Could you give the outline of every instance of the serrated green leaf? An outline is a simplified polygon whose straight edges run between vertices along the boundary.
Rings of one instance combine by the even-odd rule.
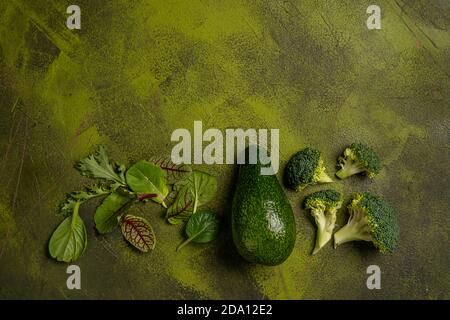
[[[134,199],[115,191],[105,198],[98,208],[95,213],[94,218],[96,229],[101,233],[107,233],[112,231],[118,224],[118,218],[134,203]]]
[[[165,206],[164,199],[167,197],[169,190],[166,184],[166,173],[159,167],[145,160],[141,160],[129,168],[126,173],[126,180],[128,185],[132,191],[139,195],[148,194],[154,194],[157,196],[150,199]]]
[[[84,191],[73,192],[67,195],[65,202],[60,206],[59,213],[65,217],[70,216],[73,212],[75,205],[77,201],[81,204],[93,198],[110,194],[111,190],[102,186],[98,185],[94,185],[89,187]]]
[[[97,150],[94,155],[90,155],[86,158],[79,161],[76,167],[82,175],[92,178],[103,179],[114,182],[117,186],[126,186],[124,175],[124,165],[119,166],[117,171],[115,170],[108,157],[106,151],[105,147],[99,146]]]
[[[72,215],[64,219],[62,223],[58,226],[52,235],[49,244],[49,254],[58,261],[68,262],[72,262],[78,259],[84,252],[87,246],[87,232],[83,221],[79,215],[79,210],[80,202],[76,202],[74,206],[73,213]]]
[[[66,200],[61,205],[58,213],[64,217],[68,217],[72,215],[73,213],[74,208],[77,201],[72,198],[70,194],[66,197]]]
[[[148,221],[144,218],[131,215],[126,215],[120,219],[120,222],[122,233],[126,240],[136,248],[143,252],[147,252],[154,249],[156,242],[156,238],[152,228]]]

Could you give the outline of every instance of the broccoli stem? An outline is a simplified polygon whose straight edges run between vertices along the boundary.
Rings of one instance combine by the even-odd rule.
[[[318,180],[317,181],[321,183],[331,183],[334,181],[324,172],[322,172],[319,176]]]
[[[314,216],[317,227],[317,230],[315,247],[312,253],[313,255],[317,253],[324,245],[330,241],[335,224],[336,216],[336,211],[329,212],[325,213],[324,211],[318,209],[312,210],[312,215]]]
[[[352,160],[347,160],[341,165],[341,169],[337,172],[336,171],[336,176],[342,180],[347,178],[351,176],[365,171],[358,163]]]
[[[316,238],[315,248],[314,249],[312,253],[314,255],[318,252],[319,252],[321,248],[329,242],[332,236],[332,233],[325,230],[325,228],[318,227]]]
[[[353,211],[350,210],[350,217],[348,223],[334,234],[334,248],[344,243],[352,241],[372,241],[372,237],[371,235],[369,226],[367,222],[362,213],[357,210]]]

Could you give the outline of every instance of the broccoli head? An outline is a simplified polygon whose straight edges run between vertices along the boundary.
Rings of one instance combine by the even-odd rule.
[[[335,247],[346,242],[359,240],[366,241],[371,241],[382,253],[393,252],[396,248],[399,237],[399,227],[394,209],[380,197],[365,192],[365,193],[356,194],[348,207],[350,216],[347,224],[335,233],[334,237]]]
[[[289,161],[284,172],[284,181],[287,187],[294,190],[299,191],[310,185],[317,183],[326,183],[333,182],[329,176],[325,173],[325,169],[320,151],[310,148],[305,148],[294,155]]]
[[[335,226],[337,210],[342,206],[342,197],[340,193],[331,189],[315,192],[307,196],[304,201],[304,205],[305,209],[309,209],[311,214],[314,218],[317,226],[316,244],[312,254],[315,254],[331,239],[333,230]]]
[[[360,173],[364,173],[370,178],[372,178],[379,173],[381,166],[380,161],[377,155],[374,150],[370,147],[364,144],[358,143],[354,143],[345,149],[343,157],[339,157],[338,161],[338,165],[341,169],[335,175],[341,179],[345,179],[353,175]]]

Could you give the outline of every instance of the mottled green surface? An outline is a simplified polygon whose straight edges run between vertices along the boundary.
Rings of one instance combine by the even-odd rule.
[[[0,298],[274,298],[357,298],[368,299],[395,298],[450,298],[449,132],[450,126],[450,6],[447,0],[378,0],[383,16],[382,30],[370,31],[365,28],[367,1],[357,0],[329,1],[193,1],[75,1],[82,9],[82,30],[72,32],[65,27],[66,8],[72,1],[24,1],[0,1],[0,275]],[[81,214],[88,226],[89,247],[78,263],[82,271],[82,291],[66,290],[66,266],[49,259],[46,249],[48,238],[61,219],[55,213],[66,192],[78,189],[89,182],[72,169],[75,161],[91,152],[95,144],[104,143],[115,160],[127,162],[171,152],[170,134],[176,127],[192,128],[194,120],[202,120],[205,127],[280,128],[282,167],[293,153],[308,145],[322,150],[329,173],[343,148],[355,140],[365,141],[378,150],[385,166],[374,182],[356,177],[333,185],[349,199],[350,192],[367,190],[383,195],[397,209],[401,227],[400,249],[392,255],[380,255],[369,244],[346,244],[335,250],[327,245],[316,257],[309,256],[314,244],[315,227],[300,204],[305,194],[288,193],[296,218],[298,235],[293,254],[282,266],[273,268],[246,264],[235,252],[228,226],[216,242],[206,245],[191,245],[176,254],[175,247],[183,238],[181,228],[165,224],[160,207],[150,204],[139,213],[150,220],[157,236],[157,246],[153,253],[141,254],[129,248],[118,231],[101,237],[94,232],[92,218],[95,203],[83,207]],[[208,207],[223,215],[229,215],[236,167],[225,166],[197,166],[219,177],[218,199]],[[367,290],[365,269],[372,263],[382,268],[382,290]],[[341,225],[345,219],[342,209],[337,222]],[[314,186],[306,192],[320,190]]]

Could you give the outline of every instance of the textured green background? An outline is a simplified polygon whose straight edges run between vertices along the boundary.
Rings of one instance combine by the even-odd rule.
[[[367,6],[373,1],[230,1],[75,1],[82,9],[82,30],[72,32],[65,27],[66,7],[74,1],[11,1],[0,1],[0,298],[268,298],[311,299],[328,298],[424,298],[429,299],[450,298],[449,132],[450,128],[450,3],[445,0],[378,0],[383,16],[382,31],[369,31],[365,26]],[[397,208],[402,230],[399,249],[394,255],[380,255],[366,243],[347,244],[334,251],[330,244],[316,256],[310,256],[316,229],[299,205],[305,194],[287,193],[295,210],[298,234],[294,252],[284,264],[276,268],[250,265],[240,259],[233,247],[228,227],[214,244],[192,245],[175,254],[175,247],[183,238],[181,228],[165,224],[160,207],[151,204],[138,213],[150,219],[157,235],[156,250],[143,255],[129,248],[118,231],[101,237],[94,232],[92,221],[94,203],[84,207],[81,213],[88,227],[89,247],[78,263],[82,271],[82,291],[66,290],[66,266],[49,259],[46,249],[48,238],[61,219],[55,213],[65,194],[89,183],[73,169],[74,162],[90,153],[96,144],[104,143],[115,161],[128,162],[156,155],[167,155],[171,152],[170,134],[176,127],[192,128],[194,120],[203,120],[204,127],[229,128],[280,128],[282,167],[292,153],[309,144],[323,151],[328,170],[333,172],[335,159],[347,144],[360,139],[374,146],[384,161],[384,169],[374,182],[358,177],[334,184],[348,198],[351,192],[369,190],[384,196]],[[223,215],[229,215],[235,173],[235,166],[197,166],[219,177],[218,199],[208,207]],[[382,290],[367,290],[365,269],[372,263],[382,267]],[[346,217],[342,211],[338,220],[341,225]]]

